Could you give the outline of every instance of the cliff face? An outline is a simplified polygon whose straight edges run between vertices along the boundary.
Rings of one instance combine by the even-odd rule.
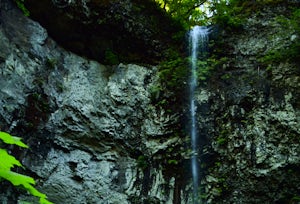
[[[110,58],[115,51],[125,58],[133,60],[149,56],[159,60],[160,51],[172,43],[165,40],[166,33],[154,32],[145,16],[138,21],[133,19],[141,14],[132,10],[140,1],[85,1],[36,1],[26,0],[28,8],[49,8],[63,17],[61,23],[56,17],[48,19],[43,10],[32,10],[32,17],[37,19],[47,27],[47,31],[38,23],[27,18],[8,0],[0,0],[0,129],[22,137],[31,148],[24,152],[11,148],[12,154],[21,159],[26,173],[37,179],[37,187],[55,203],[191,203],[190,196],[189,150],[183,147],[189,138],[181,138],[178,133],[179,116],[183,113],[165,110],[157,104],[157,94],[166,94],[156,88],[164,86],[159,83],[157,67],[128,64],[120,64],[116,66],[105,66],[95,61],[86,59],[62,48],[51,37],[68,43],[81,51],[75,50],[64,43],[64,47],[86,56],[86,46],[91,48],[94,55],[87,56],[104,61],[106,52]],[[299,62],[290,48],[299,42],[299,31],[290,20],[293,12],[290,7],[300,7],[296,0],[274,5],[261,8],[251,14],[238,30],[220,30],[219,37],[211,51],[211,55],[218,64],[205,81],[201,81],[196,96],[198,111],[197,118],[202,145],[200,157],[201,167],[201,198],[208,203],[296,203],[299,198],[300,141]],[[19,200],[36,202],[21,191],[16,190],[9,184],[1,182],[0,199],[3,203],[15,203]],[[96,3],[106,14],[113,13],[107,21],[101,21],[96,30],[90,29],[91,21],[82,21],[77,30],[76,23],[82,18],[96,21],[104,17],[90,8]],[[123,28],[116,33],[103,33],[96,39],[85,34],[104,29],[113,26],[106,31]],[[115,48],[128,33],[129,37],[119,50]],[[146,32],[147,36],[139,36],[141,31]],[[127,44],[129,52],[124,54]],[[121,24],[125,18],[128,24]],[[133,53],[133,59],[127,56]],[[136,53],[143,53],[136,58]],[[80,32],[88,28],[86,33]]]
[[[157,72],[156,67],[145,67],[131,64],[127,65],[121,64],[117,66],[105,66],[93,61],[80,57],[61,48],[49,37],[46,30],[37,23],[27,18],[8,1],[2,0],[0,6],[0,68],[1,72],[0,85],[0,129],[22,137],[30,147],[28,151],[21,153],[17,149],[12,149],[13,154],[22,159],[26,172],[38,180],[38,188],[48,195],[50,201],[57,203],[172,203],[178,200],[184,200],[184,186],[180,185],[179,179],[182,175],[168,161],[168,155],[164,154],[171,148],[181,148],[182,142],[170,127],[178,121],[177,113],[168,113],[151,103],[151,88],[158,85]],[[12,189],[9,184],[2,183],[7,188],[1,188],[0,199],[3,203],[15,203],[19,200],[32,200],[22,194],[20,198],[18,191],[5,189]]]
[[[215,50],[210,51],[219,56],[222,62],[198,91],[199,125],[208,142],[201,157],[205,172],[203,183],[203,196],[210,203],[297,203],[299,198],[300,138],[300,109],[299,102],[300,78],[299,51],[297,57],[291,50],[295,44],[299,42],[299,29],[291,22],[293,10],[299,6],[299,2],[281,4],[275,4],[261,8],[250,15],[241,27],[234,31],[230,30],[221,31],[219,40],[217,40]]]

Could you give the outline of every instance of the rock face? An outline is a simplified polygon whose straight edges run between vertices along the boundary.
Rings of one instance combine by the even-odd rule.
[[[121,64],[117,66],[104,66],[96,62],[82,58],[59,47],[48,35],[46,30],[37,23],[27,18],[8,1],[2,0],[0,4],[0,68],[1,72],[0,85],[0,129],[22,137],[31,148],[23,154],[12,148],[13,154],[22,159],[26,172],[38,180],[38,188],[44,193],[48,195],[49,200],[56,203],[175,203],[187,199],[184,189],[180,171],[177,166],[167,159],[172,157],[170,148],[174,149],[182,147],[182,140],[172,131],[172,125],[177,122],[177,114],[168,113],[151,103],[151,87],[157,85],[156,67],[144,67],[131,64],[127,65]],[[30,197],[1,188],[0,199],[3,203],[16,203],[21,200],[36,202]]]
[[[290,19],[292,13],[287,5],[276,4],[276,6],[263,8],[258,12],[252,14],[243,25],[243,29],[235,32],[225,31],[220,33],[219,49],[225,62],[221,64],[208,81],[198,91],[199,125],[208,142],[201,158],[207,167],[202,182],[203,196],[208,203],[299,203],[300,161],[300,109],[299,103],[300,91],[299,62],[287,58],[279,60],[275,59],[265,64],[266,56],[276,52],[284,56],[291,46],[299,40],[299,34],[291,24],[286,23],[282,24],[279,18]],[[293,6],[297,9],[296,2]]]
[[[187,164],[188,154],[182,145],[187,142],[177,134],[178,113],[171,113],[152,103],[155,87],[160,87],[156,66],[147,67],[131,64],[121,64],[114,66],[105,66],[95,61],[86,59],[65,50],[50,38],[47,31],[38,23],[27,18],[8,0],[0,0],[0,130],[22,137],[31,148],[24,152],[17,149],[11,149],[12,154],[21,160],[26,168],[24,172],[37,179],[37,187],[55,203],[134,203],[190,203],[188,191],[190,187]],[[221,63],[208,80],[203,81],[197,92],[198,121],[203,150],[200,156],[202,164],[201,198],[207,203],[295,203],[299,202],[300,134],[300,92],[299,61],[289,59],[274,60],[271,54],[288,51],[293,44],[299,41],[299,33],[292,24],[281,24],[288,21],[278,20],[278,16],[284,19],[292,17],[289,8],[284,2],[270,7],[265,7],[250,15],[239,32],[222,31],[216,46],[221,49]],[[68,48],[68,43],[79,49],[78,53],[87,54],[86,49],[91,45],[91,57],[105,59],[105,50],[112,59],[114,50],[127,58],[124,47],[129,46],[129,54],[135,54],[148,47],[147,55],[157,57],[157,52],[163,48],[156,49],[157,41],[165,42],[152,31],[143,28],[145,18],[136,22],[132,11],[140,1],[55,1],[37,1],[25,0],[33,16],[49,26],[48,30]],[[0,200],[3,204],[24,201],[36,203],[34,199],[15,189],[9,184],[1,181]],[[91,35],[81,39],[86,28],[88,34],[101,33],[95,41]],[[90,8],[94,5],[106,12],[105,16]],[[91,19],[101,24],[95,30],[91,29]],[[86,19],[77,27],[78,19]],[[106,44],[107,36],[114,36]],[[299,1],[288,1],[297,6]],[[121,42],[122,49],[114,48]],[[107,32],[103,31],[117,31],[117,35]],[[130,38],[122,38],[129,34]],[[51,21],[52,16],[56,24]]]
[[[117,61],[126,62],[152,63],[161,58],[164,50],[178,43],[171,38],[174,34],[183,30],[181,26],[176,24],[153,0],[120,0],[122,1],[110,0],[103,1],[93,0],[68,1],[62,0],[43,0],[41,1],[27,0],[24,5],[30,10],[30,16],[40,22],[42,26],[46,28],[51,36],[62,46],[74,52],[107,64],[113,64]]]

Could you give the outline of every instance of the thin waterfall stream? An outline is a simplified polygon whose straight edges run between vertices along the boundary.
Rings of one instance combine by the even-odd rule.
[[[207,49],[208,37],[209,29],[206,27],[196,26],[190,31],[189,38],[189,42],[191,51],[190,56],[191,54],[191,73],[189,86],[190,90],[190,94],[189,98],[190,102],[190,125],[191,146],[192,150],[191,163],[192,174],[193,190],[193,203],[196,204],[200,203],[198,194],[199,192],[199,164],[198,160],[199,144],[199,136],[198,132],[196,116],[197,112],[197,107],[195,101],[195,92],[198,85],[197,81],[197,71],[199,71],[198,63],[198,59],[202,59],[205,58],[205,53]]]

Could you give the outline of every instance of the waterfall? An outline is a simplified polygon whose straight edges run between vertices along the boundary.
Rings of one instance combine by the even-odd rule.
[[[195,102],[195,90],[197,86],[197,77],[198,65],[197,67],[198,58],[204,58],[207,45],[208,41],[208,30],[206,27],[196,26],[190,31],[189,40],[191,52],[191,73],[189,86],[190,88],[190,125],[191,146],[192,150],[191,163],[192,174],[193,188],[193,204],[197,204],[201,201],[198,200],[199,196],[198,197],[199,189],[199,167],[198,160],[199,142],[197,126],[196,115],[197,108]]]

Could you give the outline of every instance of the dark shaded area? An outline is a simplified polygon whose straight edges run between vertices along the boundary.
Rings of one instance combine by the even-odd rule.
[[[120,62],[132,62],[157,63],[162,57],[164,50],[171,47],[178,48],[181,42],[181,38],[177,41],[171,38],[180,32],[184,31],[181,25],[173,20],[152,0],[131,0],[113,1],[115,0],[103,1],[92,0],[84,3],[79,2],[71,3],[64,3],[60,1],[42,0],[40,1],[28,0],[24,2],[26,7],[30,12],[30,17],[39,22],[47,29],[49,35],[65,48],[78,54],[98,61],[107,64],[116,64]]]

